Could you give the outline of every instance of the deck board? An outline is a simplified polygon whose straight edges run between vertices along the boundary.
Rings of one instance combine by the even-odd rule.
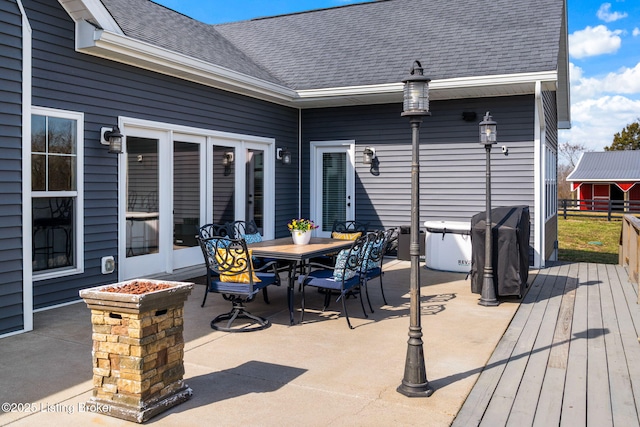
[[[510,325],[451,426],[552,425],[573,426],[640,426],[640,344],[638,340],[638,327],[640,323],[640,307],[637,303],[637,291],[627,278],[625,269],[619,266],[582,263],[563,264],[559,263],[537,273]]]

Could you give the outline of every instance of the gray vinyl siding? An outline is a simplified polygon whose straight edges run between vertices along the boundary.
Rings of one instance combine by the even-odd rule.
[[[5,1],[0,3],[0,78],[0,153],[0,187],[1,191],[0,204],[0,335],[24,329],[23,304],[22,242],[22,224],[21,220],[22,204],[22,131],[22,70],[23,66],[22,49],[22,23],[20,11],[15,1]]]
[[[545,144],[556,153],[556,164],[557,162],[558,134],[557,125],[557,102],[555,92],[543,92],[543,100],[546,128],[545,135],[546,139]],[[553,254],[556,247],[558,236],[558,218],[557,213],[549,218],[545,223],[545,259],[549,259]],[[557,167],[556,169],[556,181],[557,179]]]
[[[55,0],[25,0],[24,4],[33,29],[33,105],[83,112],[85,116],[84,212],[85,274],[34,282],[34,307],[38,308],[77,299],[79,289],[113,282],[114,275],[102,275],[100,271],[100,257],[117,254],[117,176],[118,156],[108,153],[106,147],[99,143],[99,132],[101,127],[115,124],[119,115],[200,128],[275,138],[277,147],[286,146],[292,153],[294,162],[289,166],[276,163],[276,236],[286,235],[286,221],[297,215],[297,201],[289,195],[298,193],[297,166],[298,110],[261,101],[76,52],[74,48],[74,23]]]
[[[533,151],[534,107],[533,95],[516,97],[437,101],[431,103],[431,116],[424,118],[420,131],[420,223],[430,220],[469,221],[474,214],[485,210],[485,149],[479,144],[478,125],[486,111],[490,111],[498,125],[498,144],[491,151],[492,174],[492,206],[529,205],[532,215],[534,200],[534,155]],[[400,104],[372,105],[374,106],[303,110],[303,149],[307,157],[310,141],[354,139],[356,143],[356,219],[371,222],[371,227],[388,227],[410,224],[411,182],[411,130],[408,119],[400,116],[402,108]],[[378,175],[372,174],[362,162],[362,151],[367,146],[374,147],[380,162]],[[471,123],[462,120],[462,111],[477,112],[477,119]],[[303,191],[303,205],[308,215],[309,202],[308,191]],[[307,173],[303,177],[303,190],[309,188],[309,177]],[[509,156],[502,155],[501,145],[509,147]],[[302,171],[309,171],[307,159]]]

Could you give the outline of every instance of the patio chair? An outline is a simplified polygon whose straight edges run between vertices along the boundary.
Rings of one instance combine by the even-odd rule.
[[[244,221],[246,220],[235,220],[226,224],[228,235],[235,238],[243,238],[247,244],[255,243],[263,241],[262,236],[254,220]],[[274,258],[263,258],[253,256],[254,265],[260,268],[267,263],[278,262],[278,260]],[[277,267],[280,267],[279,263]]]
[[[211,223],[200,227],[199,234],[195,236],[203,253],[204,258],[206,263],[208,256],[207,248],[202,245],[202,241],[213,238],[215,236],[221,236],[227,238],[233,237],[233,235],[229,233],[229,223],[225,224],[217,224]],[[200,307],[204,307],[209,292],[216,292],[211,290],[208,284]],[[263,288],[263,296],[266,303],[269,303],[268,298],[267,289]],[[207,264],[207,283],[211,282],[210,274],[212,273]]]
[[[382,266],[383,259],[387,252],[393,249],[394,245],[397,244],[398,232],[396,227],[376,232],[374,237],[369,240],[368,247],[366,251],[366,258],[361,277],[369,305],[372,310],[368,292],[368,281],[372,279],[379,278],[382,298],[385,305],[387,305],[383,287],[383,278],[384,272]]]
[[[362,222],[353,220],[345,221],[337,221],[337,220],[333,222],[331,237],[337,239],[354,240],[363,235],[367,233],[369,226],[369,222]]]
[[[251,257],[251,252],[247,247],[246,240],[230,238],[226,233],[220,235],[204,238],[198,236],[198,240],[203,252],[207,268],[207,293],[212,292],[220,293],[224,299],[231,302],[233,308],[229,312],[216,316],[211,322],[211,328],[227,332],[246,332],[264,329],[270,326],[270,321],[265,318],[252,314],[245,308],[245,303],[252,301],[257,293],[262,289],[265,302],[269,303],[266,291],[267,285],[280,285],[280,279],[274,263],[267,264],[260,269],[254,269]],[[249,320],[249,325],[245,324],[235,327],[233,325],[235,321],[240,319]]]
[[[317,288],[324,291],[324,302],[323,311],[327,308],[334,292],[339,295],[336,301],[341,301],[344,314],[349,328],[353,329],[348,313],[345,301],[347,296],[360,294],[360,301],[364,317],[368,318],[362,301],[360,272],[365,258],[365,251],[371,235],[364,235],[357,238],[349,249],[345,249],[339,252],[336,258],[335,266],[328,266],[324,264],[310,263],[306,274],[298,279],[302,287],[301,308],[301,324],[304,320],[305,306],[305,288],[309,286]]]

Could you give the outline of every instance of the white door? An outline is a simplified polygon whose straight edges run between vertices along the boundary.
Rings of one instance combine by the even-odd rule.
[[[318,237],[330,237],[332,226],[335,220],[342,221],[355,219],[355,186],[354,141],[331,141],[311,142],[311,167],[310,206],[311,218],[319,227],[315,232]]]
[[[120,280],[157,273],[159,265],[164,265],[169,254],[161,236],[167,235],[171,228],[169,205],[165,195],[170,193],[163,192],[161,182],[167,179],[159,171],[167,170],[163,160],[163,154],[169,142],[170,133],[158,130],[157,129],[125,129],[126,139],[125,151],[122,155],[121,174],[122,178],[120,190],[124,197],[124,210],[121,214],[125,225],[120,227],[121,242],[119,260]]]

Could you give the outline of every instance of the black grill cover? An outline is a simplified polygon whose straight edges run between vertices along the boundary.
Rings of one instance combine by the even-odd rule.
[[[530,218],[528,206],[509,206],[491,209],[492,231],[492,263],[496,296],[522,296],[527,285],[529,265],[529,250]],[[472,254],[471,281],[471,289],[473,293],[481,294],[485,262],[485,250],[486,212],[482,212],[473,216],[471,222]]]

